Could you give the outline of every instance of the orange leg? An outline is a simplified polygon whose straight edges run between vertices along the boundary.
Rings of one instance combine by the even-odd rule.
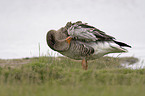
[[[87,60],[85,59],[83,59],[82,62],[82,68],[85,70],[87,70],[88,66],[87,64]]]
[[[68,43],[69,45],[72,38],[70,36],[66,38],[66,40]]]

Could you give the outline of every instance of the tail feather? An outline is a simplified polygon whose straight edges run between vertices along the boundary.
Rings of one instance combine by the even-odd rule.
[[[130,47],[131,49],[131,46],[127,44],[120,42],[114,40],[114,42],[120,46],[126,47]]]

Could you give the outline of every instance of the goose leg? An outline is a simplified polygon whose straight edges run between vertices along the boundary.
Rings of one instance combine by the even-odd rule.
[[[85,70],[87,70],[88,66],[87,64],[87,60],[85,59],[83,59],[82,62],[82,68]]]
[[[66,40],[68,43],[69,45],[72,38],[70,36],[66,38]]]

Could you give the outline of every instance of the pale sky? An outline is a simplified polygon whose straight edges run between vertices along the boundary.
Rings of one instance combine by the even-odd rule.
[[[27,57],[38,56],[39,51],[38,49],[38,45],[40,42],[41,51],[41,55],[46,54],[49,48],[46,43],[46,34],[48,30],[54,29],[56,30],[64,26],[69,21],[75,22],[80,20],[94,26],[110,35],[115,36],[118,41],[122,41],[131,45],[134,47],[134,49],[128,49],[132,51],[132,56],[137,53],[133,53],[136,49],[135,48],[145,48],[141,46],[144,45],[145,47],[145,10],[144,12],[145,6],[145,0],[0,0],[0,54],[0,58],[16,58]]]

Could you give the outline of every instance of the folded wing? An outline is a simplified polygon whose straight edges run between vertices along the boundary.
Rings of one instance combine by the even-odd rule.
[[[106,34],[105,32],[101,31],[98,29],[85,23],[79,22],[78,22],[71,24],[71,25],[68,29],[68,35],[69,35],[73,38],[85,41],[92,41],[103,40],[107,40],[107,41],[115,39],[115,38]]]

